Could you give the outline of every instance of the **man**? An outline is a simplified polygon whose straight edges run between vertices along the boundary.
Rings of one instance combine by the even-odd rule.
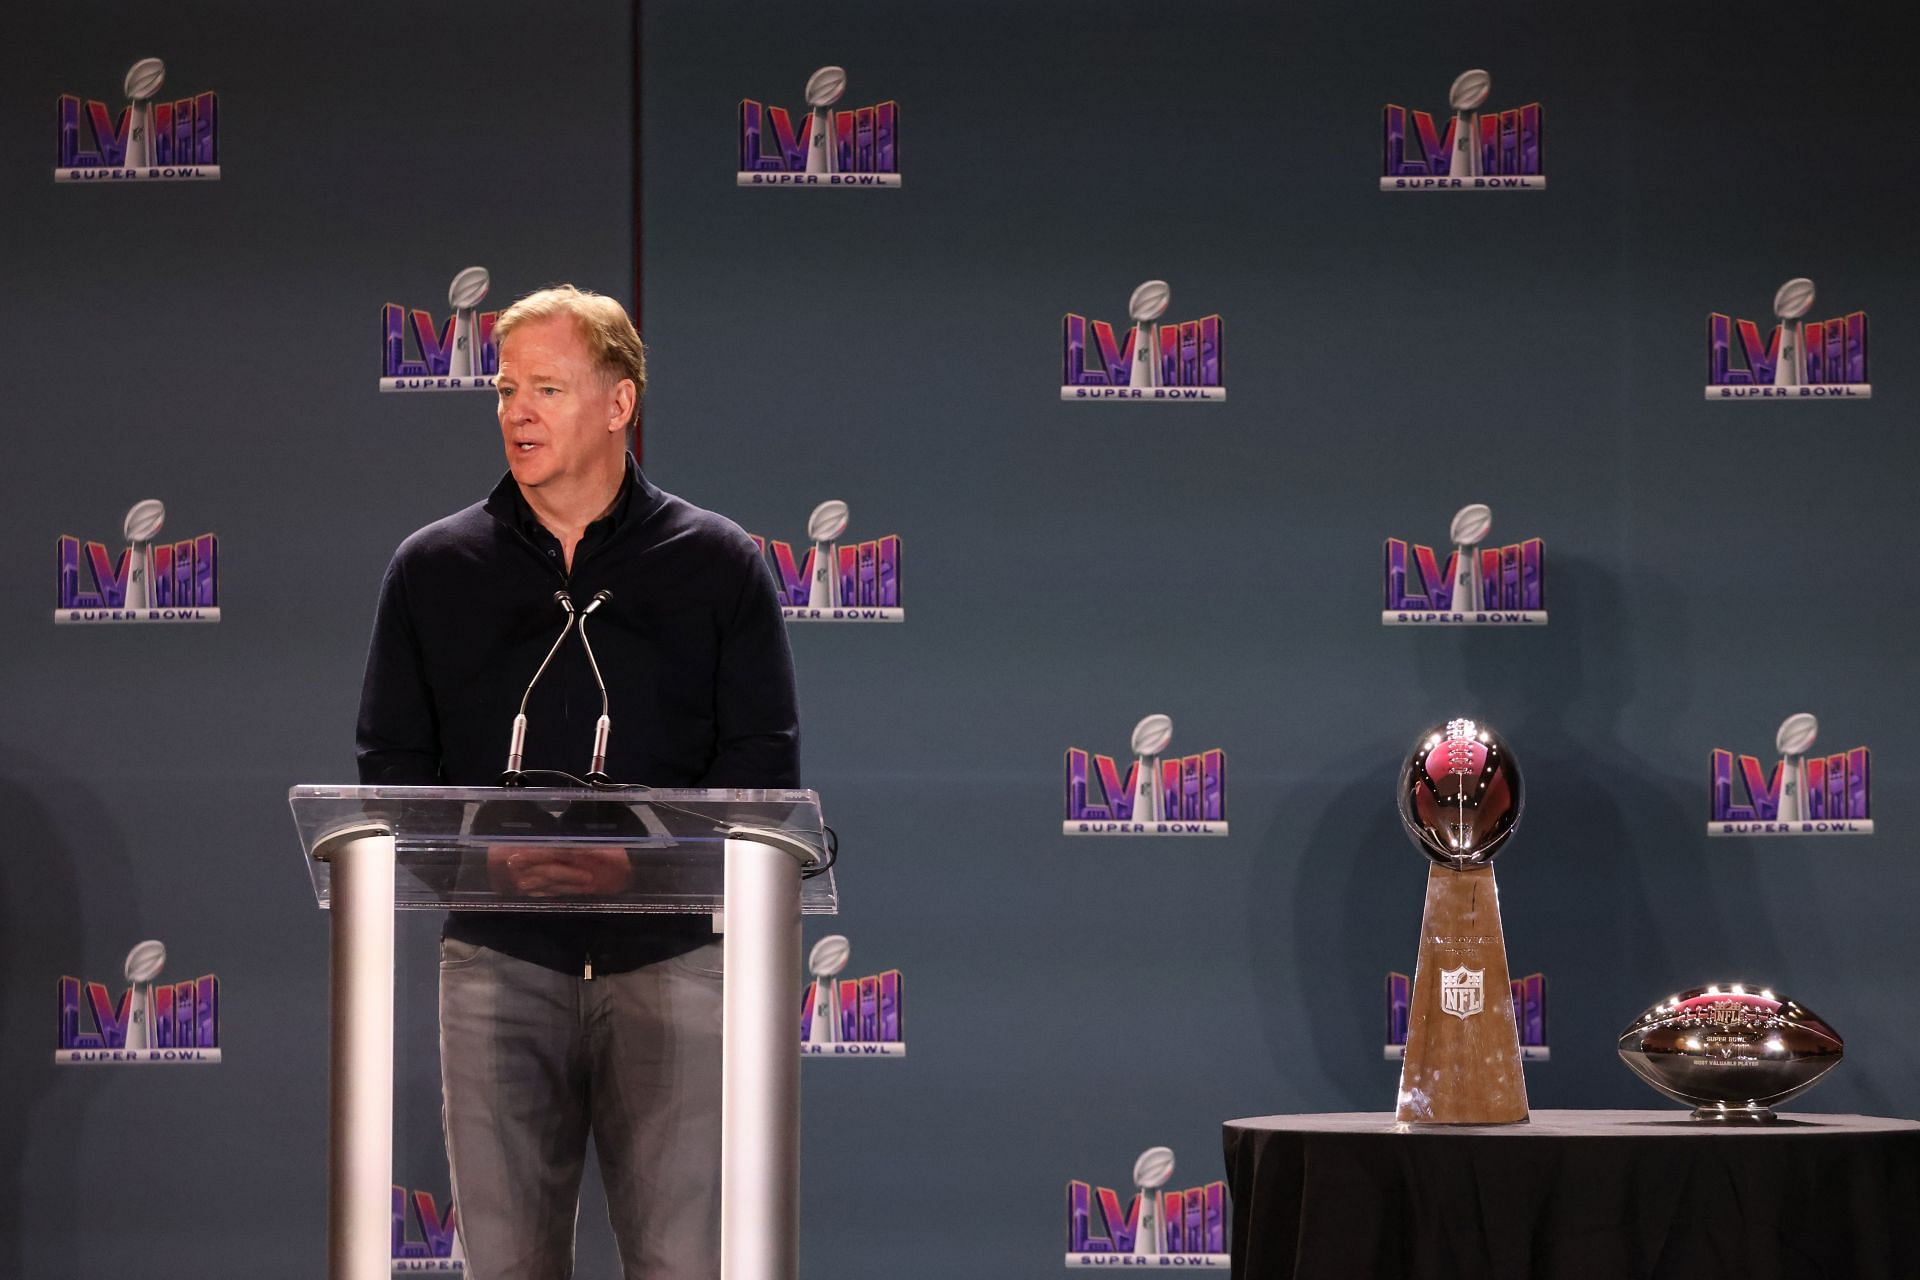
[[[591,616],[590,639],[607,687],[613,728],[606,772],[613,780],[669,787],[797,787],[798,727],[790,654],[771,576],[753,541],[733,523],[655,488],[626,449],[646,380],[641,340],[618,302],[564,285],[527,296],[499,316],[498,416],[509,472],[485,501],[421,529],[401,544],[386,573],[374,626],[356,738],[363,784],[492,785],[500,781],[511,727],[528,683],[567,621],[556,591],[584,609],[599,591],[612,593]],[[626,1278],[717,1277],[722,952],[707,917],[455,911],[442,934],[440,986],[444,1119],[463,1250],[471,1280],[562,1280],[569,1275],[586,1140],[592,1133]],[[586,773],[601,704],[587,656],[575,634],[556,654],[527,704],[526,768]],[[521,895],[605,892],[624,882],[626,867],[508,855],[490,869]]]

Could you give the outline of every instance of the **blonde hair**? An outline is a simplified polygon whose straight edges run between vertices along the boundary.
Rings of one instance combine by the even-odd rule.
[[[637,422],[646,385],[645,348],[624,307],[617,300],[565,283],[527,294],[498,315],[491,335],[496,345],[503,345],[513,330],[524,322],[550,319],[562,315],[571,316],[587,346],[593,363],[610,384],[626,378],[635,384],[635,405],[628,426],[630,433]]]

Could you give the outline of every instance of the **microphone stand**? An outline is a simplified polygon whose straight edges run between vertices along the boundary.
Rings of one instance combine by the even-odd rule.
[[[556,591],[553,596],[567,614],[566,624],[538,668],[523,695],[512,729],[506,767],[502,774],[500,786],[511,788],[524,786],[524,773],[522,768],[527,725],[526,709],[532,692],[568,635],[574,628],[578,612],[571,599],[564,591]],[[602,685],[603,703],[606,694]],[[607,722],[603,713],[602,726]]]
[[[586,780],[590,786],[602,787],[610,785],[610,780],[605,770],[610,724],[608,692],[587,636],[586,623],[588,616],[612,598],[609,590],[603,589],[596,592],[578,616],[579,636],[588,659],[601,699],[601,712],[596,725],[592,757]]]

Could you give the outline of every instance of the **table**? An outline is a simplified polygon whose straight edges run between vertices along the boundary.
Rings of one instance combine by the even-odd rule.
[[[1659,1111],[1535,1111],[1525,1125],[1402,1128],[1385,1112],[1263,1117],[1226,1122],[1223,1139],[1233,1211],[1231,1250],[1234,1280],[1666,1280],[1801,1280],[1880,1280],[1920,1276],[1920,1122],[1853,1115],[1785,1114],[1771,1126],[1694,1122],[1679,1108]]]

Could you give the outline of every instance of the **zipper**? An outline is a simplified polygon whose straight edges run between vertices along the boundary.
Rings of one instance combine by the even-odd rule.
[[[593,980],[593,972],[590,952],[586,955],[583,972],[583,979],[587,981]]]

